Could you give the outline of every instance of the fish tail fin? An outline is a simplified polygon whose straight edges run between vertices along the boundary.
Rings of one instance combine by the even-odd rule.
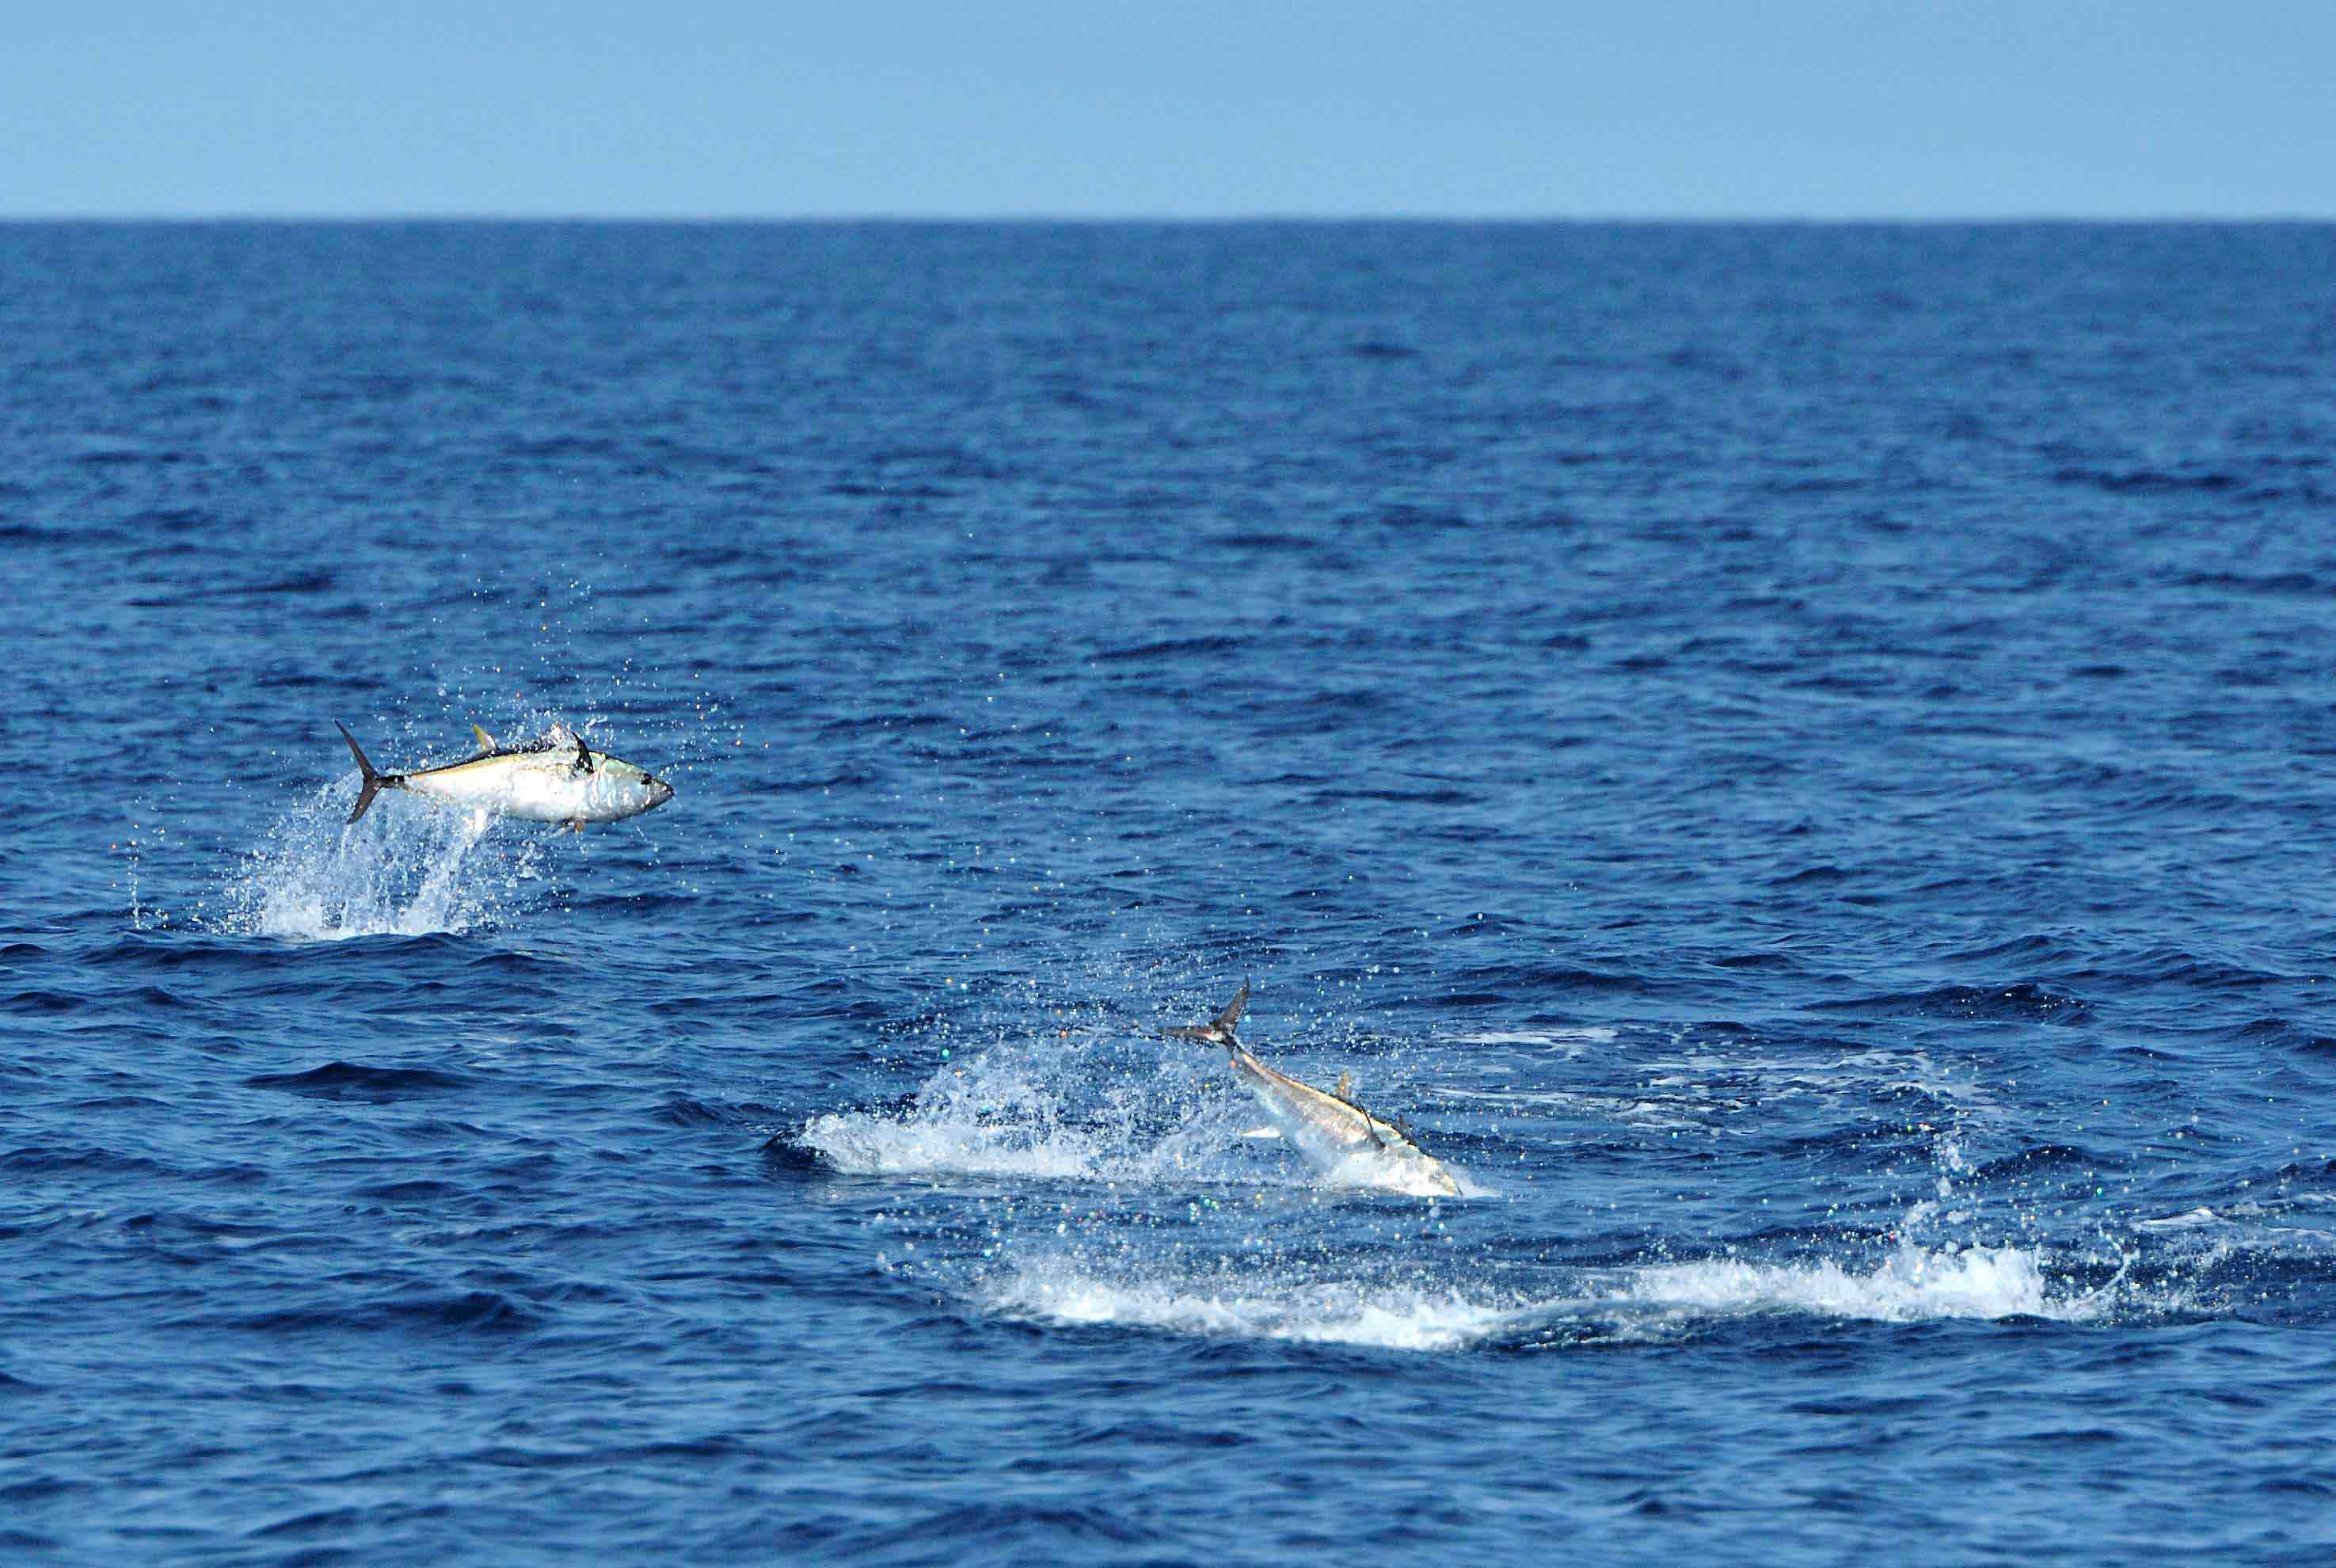
[[[1247,1004],[1251,989],[1249,981],[1245,979],[1243,984],[1237,994],[1212,1021],[1214,1027],[1229,1035],[1236,1027]]]
[[[1227,1049],[1230,1058],[1236,1048],[1236,1042],[1229,1036],[1211,1027],[1180,1027],[1164,1028],[1161,1031],[1163,1037],[1171,1040],[1192,1041],[1206,1046],[1219,1046]]]
[[[336,720],[336,725],[358,765],[362,777],[361,788],[354,807],[346,822],[352,825],[364,815],[381,787],[394,787],[401,780],[394,775],[385,775],[375,769],[350,732]]]

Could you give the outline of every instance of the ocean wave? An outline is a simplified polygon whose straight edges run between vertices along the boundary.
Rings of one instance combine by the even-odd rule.
[[[2067,1025],[2091,1022],[2093,1008],[2087,1000],[2031,980],[1999,986],[1949,985],[1930,989],[1818,1000],[1807,1004],[1810,1010],[1908,1018],[1944,1018],[1976,1020],[2035,1021]]]
[[[246,1086],[292,1093],[311,1097],[338,1100],[348,1098],[386,1102],[414,1095],[472,1088],[476,1082],[463,1075],[433,1068],[384,1067],[335,1061],[304,1072],[255,1076],[243,1080]]]

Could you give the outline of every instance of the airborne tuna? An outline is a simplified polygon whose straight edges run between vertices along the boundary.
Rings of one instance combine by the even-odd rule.
[[[588,823],[615,822],[651,810],[674,797],[672,786],[636,765],[589,749],[580,735],[557,726],[541,743],[530,746],[498,747],[490,734],[473,726],[481,751],[465,761],[405,773],[384,774],[375,769],[346,727],[336,723],[362,773],[362,785],[347,823],[354,823],[364,815],[380,789],[395,788],[462,809],[559,824],[579,831]]]
[[[1349,1098],[1351,1078],[1342,1072],[1337,1092],[1326,1091],[1289,1076],[1260,1060],[1239,1042],[1233,1032],[1249,998],[1247,982],[1217,1018],[1206,1025],[1166,1028],[1166,1037],[1224,1046],[1233,1067],[1253,1091],[1281,1133],[1313,1165],[1344,1180],[1419,1196],[1460,1195],[1459,1183],[1445,1164],[1426,1153],[1406,1129],[1376,1115]]]

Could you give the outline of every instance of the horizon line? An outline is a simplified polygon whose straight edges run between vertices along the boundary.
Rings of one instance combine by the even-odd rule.
[[[2336,224],[2336,213],[2134,213],[1815,214],[1353,212],[1168,213],[921,213],[911,211],[656,214],[590,212],[501,212],[490,210],[427,210],[365,212],[220,210],[189,212],[93,211],[0,213],[0,225],[117,224],[570,224],[702,226],[793,225],[1212,227],[1382,224],[1515,226],[1614,225],[1743,227],[2012,227],[2063,225],[2124,226],[2303,226]]]

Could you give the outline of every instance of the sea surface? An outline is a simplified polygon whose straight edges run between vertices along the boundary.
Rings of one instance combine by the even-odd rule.
[[[2327,1563],[2336,1544],[2336,239],[2329,226],[739,225],[0,225],[0,1558],[14,1563]],[[348,826],[358,780],[336,719],[392,769],[569,725],[676,784],[662,810],[575,834],[388,794]],[[1441,1202],[1381,1192],[1307,1166],[1207,1046],[1162,1039],[1249,981],[1242,1038],[1268,1062],[1407,1121],[1465,1187]]]

